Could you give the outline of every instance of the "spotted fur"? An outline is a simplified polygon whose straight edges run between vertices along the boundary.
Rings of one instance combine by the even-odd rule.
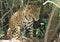
[[[39,9],[38,5],[27,5],[26,7],[22,8],[20,8],[17,12],[12,15],[10,20],[9,25],[10,31],[8,28],[7,33],[7,37],[10,38],[19,38],[21,35],[21,31],[22,27],[24,30],[22,32],[23,34],[25,30],[25,33],[27,29],[28,31],[29,27],[31,31],[32,30],[30,33],[33,35],[32,31],[33,33],[33,18],[36,22],[39,18],[39,13],[40,7]],[[25,24],[24,25],[24,23],[25,23]]]

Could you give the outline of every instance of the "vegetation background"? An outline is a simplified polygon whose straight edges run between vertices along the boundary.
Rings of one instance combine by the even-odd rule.
[[[35,35],[34,36],[36,36],[36,33],[35,32],[36,32],[37,28],[40,28],[40,38],[44,38],[44,36],[50,35],[49,37],[47,37],[47,39],[49,39],[48,41],[53,39],[55,37],[56,37],[54,34],[58,34],[56,32],[59,32],[60,28],[59,26],[60,24],[57,23],[60,23],[59,21],[60,21],[60,9],[57,8],[56,9],[55,8],[56,6],[53,5],[54,5],[49,3],[45,5],[43,5],[44,2],[48,0],[37,0],[39,2],[39,5],[40,5],[40,19],[38,21],[34,21],[34,33]],[[15,13],[17,10],[20,9],[20,7],[23,7],[26,6],[26,4],[28,4],[28,1],[32,1],[32,0],[0,0],[0,35],[3,35],[3,34],[6,35],[7,29],[9,28],[9,21],[11,16],[13,15],[13,13]],[[48,30],[49,32],[48,32],[48,34],[46,35],[46,32],[47,32],[47,28],[51,28]],[[53,35],[54,35],[51,39],[49,39],[51,36],[52,33],[54,33]],[[3,37],[0,37],[0,39],[6,39],[6,37],[4,38]],[[43,27],[40,23],[44,23]],[[51,17],[52,16],[51,14],[54,14],[53,17]],[[59,30],[54,28],[59,28]],[[33,4],[35,0],[33,0]],[[37,26],[35,24],[37,24]],[[50,24],[50,26],[48,24]],[[51,31],[49,31],[50,29]],[[51,0],[54,1],[54,0]],[[52,18],[50,19],[50,18]],[[45,38],[46,39],[46,37]],[[55,9],[55,10],[54,9]],[[56,24],[56,25],[55,24]],[[57,24],[58,24],[58,25]],[[58,31],[57,30],[58,30]],[[37,31],[38,32],[38,31]],[[46,31],[46,32],[45,31]],[[51,32],[51,33],[50,32]],[[55,33],[54,32],[55,32]],[[50,34],[49,34],[50,33]]]

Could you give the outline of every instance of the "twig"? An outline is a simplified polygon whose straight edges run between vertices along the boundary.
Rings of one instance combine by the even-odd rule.
[[[11,9],[7,12],[1,17],[0,21],[2,21],[5,16],[12,10],[15,6],[13,3]],[[6,0],[6,1],[7,1],[8,0]]]
[[[4,19],[3,18],[15,7],[13,5],[12,8],[1,17],[0,21]]]

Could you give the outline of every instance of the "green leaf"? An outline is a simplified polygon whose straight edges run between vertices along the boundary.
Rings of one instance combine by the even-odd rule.
[[[48,23],[47,19],[43,19],[43,21],[46,25]]]
[[[0,34],[4,34],[4,31],[0,30]]]
[[[38,36],[42,36],[41,37],[44,35],[43,31],[42,31],[38,28],[36,31],[36,35]]]
[[[60,8],[58,11],[58,14],[60,14]]]

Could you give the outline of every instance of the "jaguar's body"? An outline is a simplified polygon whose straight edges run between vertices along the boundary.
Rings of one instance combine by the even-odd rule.
[[[32,34],[30,35],[33,35],[33,18],[36,22],[39,18],[39,10],[40,10],[38,6],[39,5],[27,5],[26,7],[22,8],[19,9],[16,13],[12,15],[9,23],[9,28],[7,32],[7,38],[11,38],[9,39],[13,38],[17,38],[21,37],[22,34],[23,36],[28,29],[32,30],[30,33]],[[24,34],[23,35],[23,33],[24,33]]]

